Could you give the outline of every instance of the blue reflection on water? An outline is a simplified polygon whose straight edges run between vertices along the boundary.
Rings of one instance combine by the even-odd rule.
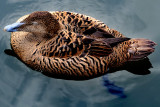
[[[107,75],[105,75],[101,78],[103,78],[103,85],[107,88],[108,92],[114,95],[118,96],[122,98],[126,98],[127,97],[124,93],[124,88],[120,87],[116,85],[108,79]]]

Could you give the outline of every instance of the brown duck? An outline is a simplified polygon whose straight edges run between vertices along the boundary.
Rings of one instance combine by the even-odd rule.
[[[14,55],[28,66],[34,70],[40,71],[45,75],[55,78],[67,79],[80,80],[84,80],[94,78],[105,74],[109,72],[115,72],[111,69],[115,69],[119,67],[122,67],[128,63],[142,60],[154,51],[154,47],[156,44],[150,40],[144,39],[133,39],[127,38],[116,30],[111,29],[102,22],[91,17],[84,15],[70,12],[62,11],[52,12],[42,11],[38,11],[22,17],[15,23],[4,28],[5,31],[11,32],[11,46],[13,51],[7,49],[5,52],[11,55]],[[135,71],[130,71],[133,73]]]

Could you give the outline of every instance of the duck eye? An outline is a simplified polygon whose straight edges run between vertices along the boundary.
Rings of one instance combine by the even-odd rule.
[[[37,22],[32,22],[33,25],[37,25],[39,23]]]

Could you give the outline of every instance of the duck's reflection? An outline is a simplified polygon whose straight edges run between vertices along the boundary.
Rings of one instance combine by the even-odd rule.
[[[150,74],[150,70],[148,69],[152,68],[152,65],[150,61],[149,62],[149,57],[148,59],[147,57],[143,59],[138,61],[131,61],[127,62],[122,66],[114,68],[110,68],[109,73],[111,73],[122,70],[127,70],[127,71],[132,73],[134,74],[141,75],[145,75]],[[107,74],[103,76],[103,85],[107,88],[108,92],[114,95],[118,96],[122,98],[126,98],[127,97],[124,93],[124,88],[117,86],[112,82],[108,79],[108,75]]]

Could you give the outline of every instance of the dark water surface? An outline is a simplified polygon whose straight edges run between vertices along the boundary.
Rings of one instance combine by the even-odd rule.
[[[34,71],[27,67],[21,62],[15,58],[4,54],[4,49],[10,48],[10,33],[3,31],[3,27],[16,21],[20,17],[31,12],[41,10],[54,11],[61,10],[65,10],[89,15],[106,23],[109,27],[117,30],[129,37],[136,38],[146,38],[150,39],[154,41],[158,44],[160,44],[160,0],[2,0],[0,4],[0,107],[143,107],[160,107],[160,68],[159,59],[160,54],[159,46],[156,46],[156,51],[151,55],[149,57],[154,67],[151,69],[152,73],[150,75],[142,76],[131,74],[125,71],[119,72],[114,73],[109,75],[109,79],[113,81],[118,85],[124,88],[126,93],[128,97],[124,99],[118,98],[114,96],[107,92],[105,87],[102,84],[102,77],[86,81],[70,81],[62,80],[51,78],[46,77],[39,73]]]

